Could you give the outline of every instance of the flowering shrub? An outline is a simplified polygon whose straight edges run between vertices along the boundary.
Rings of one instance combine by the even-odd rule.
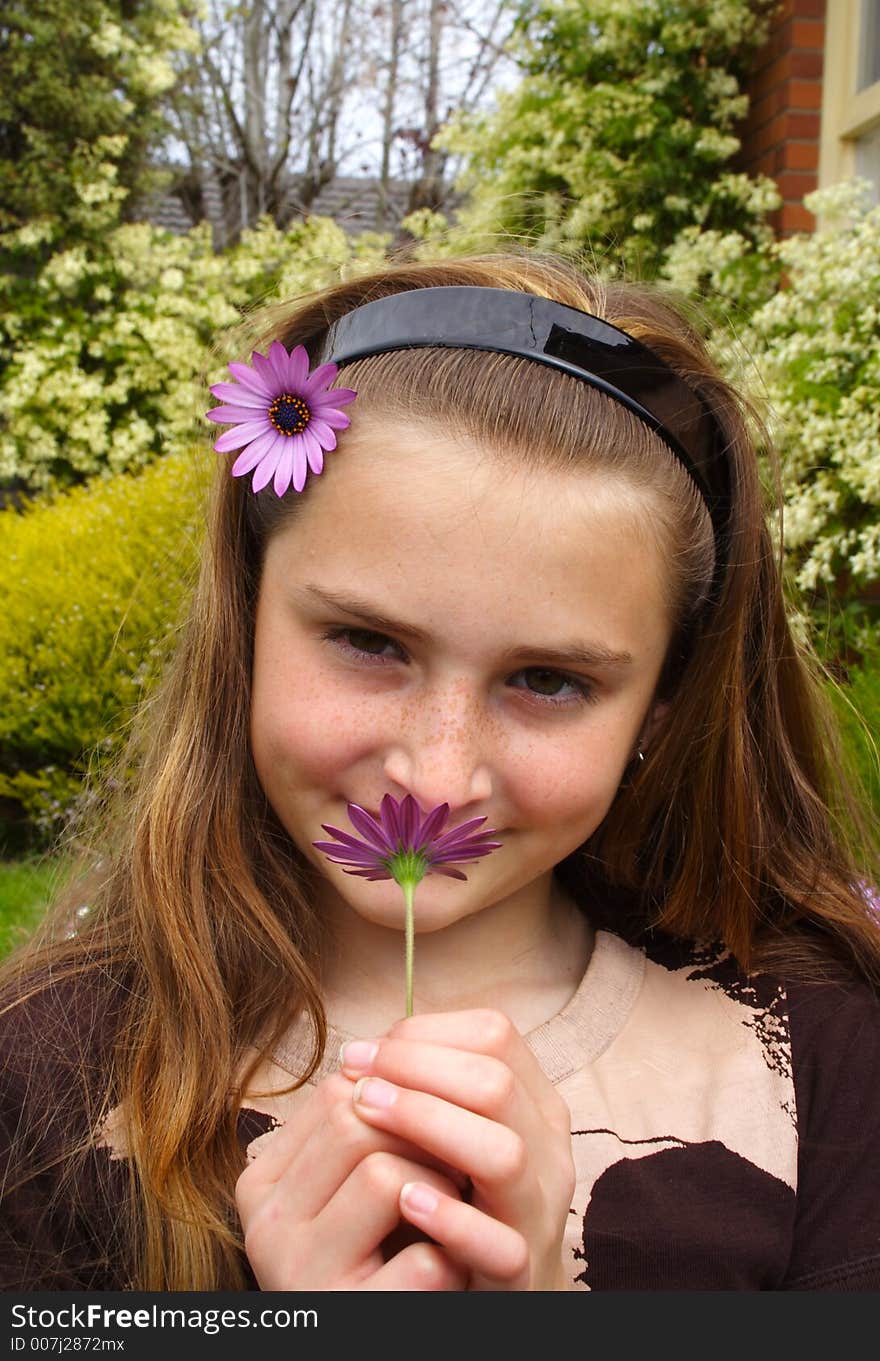
[[[676,0],[540,0],[523,6],[512,50],[524,73],[519,85],[498,95],[495,109],[453,120],[437,139],[438,145],[466,160],[462,185],[472,196],[462,216],[473,232],[526,238],[549,250],[589,254],[605,272],[624,269],[642,277],[656,275],[670,244],[683,229],[738,230],[757,240],[763,235],[762,213],[778,201],[774,184],[732,172],[730,162],[740,147],[736,129],[748,106],[740,84],[763,40],[777,0]]]
[[[84,241],[97,242],[118,223],[120,209],[131,192],[143,195],[163,178],[151,162],[150,150],[167,130],[160,97],[174,86],[182,52],[196,52],[199,41],[189,0],[150,0],[149,4],[118,0],[14,0],[3,5],[0,56],[0,253],[28,278],[49,249]]]
[[[807,197],[806,206],[820,217],[819,231],[781,241],[775,249],[785,271],[786,285],[754,313],[742,338],[763,383],[771,428],[781,451],[786,498],[785,539],[796,573],[796,583],[806,592],[831,584],[846,593],[859,592],[880,581],[880,207],[871,208],[867,184],[843,184]]]
[[[54,254],[24,295],[15,280],[15,306],[3,308],[2,337],[10,357],[0,379],[5,425],[0,432],[0,482],[34,491],[143,466],[165,451],[182,448],[204,429],[205,390],[200,376],[224,377],[222,356],[216,350],[218,336],[255,304],[304,292],[330,280],[343,269],[369,268],[381,258],[382,238],[368,235],[351,242],[331,220],[315,218],[283,233],[269,219],[243,235],[240,245],[222,255],[214,255],[207,224],[178,237],[143,223],[123,226],[110,233],[102,250],[80,246]]]
[[[27,822],[44,841],[74,812],[86,769],[115,755],[124,739],[128,718],[161,669],[197,558],[200,494],[210,453],[201,459],[185,454],[168,455],[138,476],[122,475],[73,490],[48,503],[32,502],[22,514],[10,508],[0,512],[0,571],[5,584],[4,610],[0,613],[0,806],[7,836]]]
[[[701,287],[716,314],[733,311],[749,317],[738,334],[721,325],[712,334],[716,357],[735,382],[750,392],[761,410],[780,454],[784,500],[784,540],[792,578],[822,631],[828,632],[825,653],[870,649],[880,611],[880,335],[880,207],[871,207],[870,186],[859,181],[840,184],[806,197],[805,204],[820,220],[813,235],[797,235],[757,250],[741,238],[729,243],[727,256],[719,243],[698,234],[681,238],[667,258],[664,275],[682,289]],[[829,596],[844,613],[825,623]],[[783,276],[782,286],[763,296],[775,272]]]

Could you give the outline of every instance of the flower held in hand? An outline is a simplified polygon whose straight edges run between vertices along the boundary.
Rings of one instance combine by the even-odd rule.
[[[297,346],[289,353],[279,341],[272,341],[267,357],[255,351],[251,356],[253,367],[240,363],[230,363],[228,367],[238,383],[219,383],[211,387],[211,394],[226,403],[207,412],[208,420],[232,423],[234,428],[219,436],[213,447],[219,453],[242,449],[232,468],[232,476],[242,476],[255,469],[252,488],[257,493],[272,479],[276,494],[281,497],[292,483],[297,492],[303,491],[309,468],[315,476],[322,472],[324,451],[336,448],[336,431],[348,428],[351,419],[338,409],[354,400],[356,393],[352,389],[329,389],[339,370],[335,364],[323,364],[309,374],[309,359],[304,345]]]
[[[427,873],[435,873],[462,880],[468,878],[455,865],[473,861],[500,847],[502,843],[492,841],[495,829],[475,830],[487,820],[479,816],[442,835],[450,811],[447,803],[437,805],[424,817],[416,800],[409,794],[399,803],[388,793],[382,799],[379,820],[355,803],[347,804],[348,817],[364,840],[326,824],[321,825],[336,842],[313,842],[315,847],[344,868],[344,872],[373,880],[393,879],[403,888],[406,907],[406,1016],[412,1015],[412,970],[414,930],[413,903],[415,887]]]

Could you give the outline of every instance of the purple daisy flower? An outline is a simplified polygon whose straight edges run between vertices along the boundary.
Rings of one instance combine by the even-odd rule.
[[[413,900],[416,886],[427,873],[437,873],[464,881],[467,876],[453,866],[475,860],[500,847],[502,843],[490,840],[496,833],[494,829],[476,830],[486,819],[482,817],[472,819],[441,836],[449,811],[448,803],[437,805],[425,816],[413,796],[407,794],[399,804],[389,793],[382,800],[378,820],[359,805],[348,803],[347,811],[352,824],[364,840],[326,824],[321,827],[335,838],[335,842],[313,842],[314,847],[345,868],[343,872],[373,880],[393,879],[403,888],[406,911],[406,1016],[412,1016],[414,923]]]
[[[425,874],[432,872],[463,880],[467,877],[453,865],[472,861],[500,847],[501,843],[493,842],[494,828],[475,834],[475,829],[487,820],[483,817],[473,819],[443,835],[439,835],[449,815],[449,804],[437,805],[424,817],[417,801],[409,794],[399,803],[388,793],[382,800],[379,821],[358,805],[349,802],[347,809],[352,824],[363,835],[364,841],[326,824],[321,826],[339,842],[313,842],[314,846],[335,862],[350,866],[344,872],[373,880],[394,879],[402,885],[407,879],[417,884]]]
[[[330,389],[339,369],[332,363],[320,365],[310,373],[307,350],[300,344],[289,353],[282,343],[273,340],[267,356],[253,351],[251,365],[231,362],[228,366],[237,383],[217,383],[209,391],[225,404],[206,413],[209,420],[235,426],[220,436],[212,447],[219,453],[241,449],[232,469],[232,476],[242,476],[255,469],[252,488],[257,493],[272,480],[276,494],[282,497],[291,484],[298,493],[303,490],[309,469],[316,475],[322,472],[324,451],[336,448],[336,431],[349,427],[350,419],[339,408],[353,401],[357,392],[346,388]]]

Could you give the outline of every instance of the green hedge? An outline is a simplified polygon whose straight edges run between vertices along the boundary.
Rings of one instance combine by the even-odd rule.
[[[201,501],[208,465],[203,454],[167,456],[137,475],[125,474],[70,491],[51,502],[30,503],[22,512],[9,508],[0,513],[0,574],[7,585],[5,609],[0,614],[0,836],[8,849],[48,842],[75,810],[86,770],[116,755],[135,707],[162,669],[197,559]]]
[[[54,857],[0,863],[0,958],[24,943],[40,923],[57,890],[62,886],[67,872],[67,862]]]
[[[874,651],[867,656],[862,667],[851,671],[849,683],[837,689],[832,687],[832,699],[842,730],[845,747],[876,819],[880,819],[880,651]]]

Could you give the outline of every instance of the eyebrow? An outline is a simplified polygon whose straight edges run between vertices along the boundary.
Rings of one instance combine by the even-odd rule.
[[[576,642],[562,647],[526,646],[507,650],[502,656],[502,662],[509,663],[537,658],[554,665],[574,665],[624,667],[633,663],[632,653],[611,650],[601,643],[589,642]],[[368,602],[358,597],[349,597],[323,589],[312,583],[306,583],[305,592],[318,599],[327,607],[351,615],[378,631],[394,633],[422,644],[430,642],[430,635],[415,626],[382,614]]]

